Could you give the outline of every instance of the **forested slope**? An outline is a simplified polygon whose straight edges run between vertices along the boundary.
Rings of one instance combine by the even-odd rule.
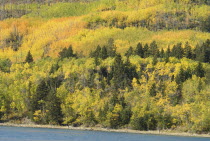
[[[130,128],[140,130],[154,130],[171,129],[201,133],[210,131],[210,64],[210,4],[208,0],[99,0],[80,0],[76,1],[70,0],[49,0],[43,1],[21,0],[1,1],[0,26],[0,121],[22,122],[28,119],[39,124],[57,124],[79,126],[96,126],[116,128]]]

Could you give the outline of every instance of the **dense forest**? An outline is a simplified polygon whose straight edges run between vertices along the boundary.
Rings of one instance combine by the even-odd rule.
[[[0,4],[0,122],[7,122],[22,123],[33,122],[39,124],[82,126],[96,126],[108,128],[128,128],[138,130],[164,130],[169,129],[187,132],[210,133],[210,32],[210,0],[204,0],[87,0],[7,0],[2,0]]]

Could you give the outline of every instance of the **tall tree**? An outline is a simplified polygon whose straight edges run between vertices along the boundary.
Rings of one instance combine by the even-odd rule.
[[[199,62],[196,67],[194,73],[195,71],[195,75],[197,75],[199,77],[204,77],[205,75],[205,71],[201,62]]]
[[[121,55],[118,54],[115,58],[114,61],[112,71],[113,78],[112,79],[113,84],[116,90],[119,88],[123,89],[124,87],[124,77],[125,79],[124,75],[125,77],[124,70],[124,66]]]
[[[134,51],[132,47],[130,47],[125,54],[126,57],[129,57],[134,54]]]
[[[184,54],[186,55],[183,55],[187,58],[192,59],[193,57],[192,48],[189,44],[189,42],[186,42],[184,50]]]
[[[180,59],[183,57],[184,51],[182,47],[182,43],[179,43],[175,45],[174,46],[172,49],[171,54],[172,56],[177,58]]]
[[[60,53],[59,51],[59,55],[61,59],[65,58],[76,57],[76,54],[73,53],[73,50],[71,44],[68,48],[64,48]]]
[[[144,52],[143,47],[141,43],[138,43],[135,51],[136,55],[140,56],[142,59],[144,56]]]
[[[33,62],[33,58],[32,55],[30,51],[29,50],[25,60],[26,63],[32,63]]]

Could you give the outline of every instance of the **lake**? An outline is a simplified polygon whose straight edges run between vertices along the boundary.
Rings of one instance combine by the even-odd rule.
[[[125,133],[102,132],[98,131],[85,131],[75,130],[57,129],[37,128],[14,127],[8,127],[0,126],[0,141],[209,141],[210,139],[210,138],[189,137],[166,136],[164,136],[139,134]]]

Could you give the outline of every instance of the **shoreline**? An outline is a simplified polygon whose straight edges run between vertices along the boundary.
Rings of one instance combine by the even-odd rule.
[[[110,129],[106,128],[92,127],[80,127],[66,126],[48,125],[29,124],[22,124],[4,123],[0,123],[0,126],[15,127],[20,127],[37,128],[41,128],[58,129],[76,130],[85,131],[97,131],[108,132],[125,133],[143,134],[148,135],[157,135],[174,136],[192,137],[197,137],[210,138],[210,133],[208,134],[199,134],[193,133],[181,132],[170,130],[165,130],[157,131],[159,130],[151,131],[144,131],[128,129]]]

